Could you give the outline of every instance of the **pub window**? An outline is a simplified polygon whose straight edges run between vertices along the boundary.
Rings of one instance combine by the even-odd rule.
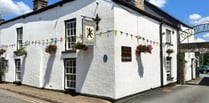
[[[166,70],[167,80],[172,80],[173,79],[172,76],[172,72],[171,74],[172,70],[172,61],[171,56],[170,58],[166,60]]]
[[[21,63],[20,59],[15,59],[15,73],[16,71],[15,81],[21,81]]]
[[[65,42],[66,46],[65,44],[66,47],[66,50],[70,50],[74,49],[72,48],[76,41],[76,19],[73,19],[65,21],[65,36],[67,40]]]
[[[132,61],[132,57],[131,52],[132,54],[131,49],[131,47],[123,46],[121,48],[121,58],[122,62]]]
[[[21,27],[16,29],[17,33],[17,49],[18,49],[22,48],[23,44],[23,28]]]
[[[167,29],[166,32],[166,43],[167,43],[171,44],[172,40],[171,42],[171,31]]]

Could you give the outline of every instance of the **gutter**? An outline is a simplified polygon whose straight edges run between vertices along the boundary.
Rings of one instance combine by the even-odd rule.
[[[151,18],[157,21],[161,22],[162,19],[156,16],[154,16],[154,15],[147,12],[136,7],[121,0],[111,0],[114,2],[118,4],[120,4],[133,10],[139,13]],[[177,26],[165,21],[164,20],[164,24],[165,24],[177,29],[178,27]]]
[[[162,34],[163,34],[162,31],[162,27],[164,23],[164,21],[162,18],[160,24],[159,28],[160,42],[160,73],[161,85],[161,89],[164,85],[164,77],[163,73],[164,75],[163,71],[164,73],[163,68],[163,44],[162,39],[163,41]]]

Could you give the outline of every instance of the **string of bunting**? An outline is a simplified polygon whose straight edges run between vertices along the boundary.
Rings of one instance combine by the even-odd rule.
[[[148,43],[155,45],[159,45],[159,42],[152,40],[148,39],[145,37],[138,35],[136,35],[129,33],[114,29],[115,30],[109,30],[105,32],[100,32],[99,35],[101,35],[106,34],[108,38],[111,32],[112,33],[116,36],[118,36],[120,34],[122,37],[124,35],[131,38],[132,40],[135,36],[136,39],[141,40]]]
[[[76,36],[60,37],[56,37],[48,39],[40,40],[31,40],[33,41],[25,40],[27,41],[23,42],[23,46],[25,46],[25,47],[29,45],[46,45],[54,43],[57,44],[59,42],[68,41],[66,42],[71,41],[69,42],[76,40],[76,38],[80,38],[83,39],[83,35],[77,36],[76,34]],[[139,40],[141,40],[145,42],[150,43],[154,45],[159,45],[159,42],[145,38],[145,37],[139,35],[135,35],[130,33],[128,33],[114,29],[115,30],[108,30],[105,32],[100,32],[96,34],[101,36],[105,34],[106,34],[107,37],[109,37],[109,35],[114,34],[116,36],[120,35],[123,36],[123,35],[131,38],[131,39],[135,38]],[[16,44],[8,44],[6,45],[0,45],[0,48],[16,47]]]
[[[24,41],[22,45],[25,47],[29,45],[43,45],[54,44],[52,43],[57,44],[59,42],[68,41],[72,41],[77,39],[75,38],[81,38],[81,36],[69,36],[67,37],[59,37],[61,38],[57,37],[48,39],[40,40],[31,40],[33,41],[26,40],[25,43]],[[9,44],[7,45],[0,45],[0,48],[16,47],[16,44]]]

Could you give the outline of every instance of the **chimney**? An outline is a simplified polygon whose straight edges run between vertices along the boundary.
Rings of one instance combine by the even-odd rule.
[[[0,15],[0,24],[4,22],[5,20],[1,18],[1,13]]]
[[[48,1],[46,0],[33,0],[33,10],[37,10],[47,6]]]
[[[136,7],[142,10],[144,10],[144,0],[134,0],[134,3]]]

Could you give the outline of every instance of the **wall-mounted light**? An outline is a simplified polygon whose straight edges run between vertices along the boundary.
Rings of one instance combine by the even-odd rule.
[[[176,31],[172,31],[172,34],[176,33],[174,32]]]
[[[95,20],[94,18],[94,20],[96,23],[96,31],[100,30],[99,29],[99,23],[101,20],[101,19],[98,15],[97,13]]]

